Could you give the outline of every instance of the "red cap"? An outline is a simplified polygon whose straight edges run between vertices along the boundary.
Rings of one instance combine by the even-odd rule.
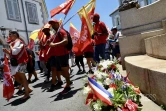
[[[44,28],[43,26],[42,31],[44,31],[46,29],[50,29],[50,24],[46,23],[48,24],[44,25]]]
[[[100,18],[100,15],[97,13],[96,13],[92,16]]]
[[[48,23],[51,24],[52,22],[57,23],[59,23],[59,21],[55,19],[50,20]]]

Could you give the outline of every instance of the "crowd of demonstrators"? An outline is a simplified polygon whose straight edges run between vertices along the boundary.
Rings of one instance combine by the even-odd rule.
[[[28,61],[28,55],[26,51],[26,49],[24,44],[19,38],[19,34],[15,31],[11,31],[9,34],[9,35],[11,39],[10,46],[9,44],[10,48],[9,50],[5,48],[3,48],[3,50],[6,54],[10,55],[10,64],[11,74],[18,83],[24,87],[25,91],[25,93],[22,99],[26,99],[30,97],[29,93],[33,92],[31,91],[33,90],[29,88],[28,82],[25,75],[26,67],[26,65]]]
[[[53,19],[48,22],[49,23],[48,27],[47,25],[42,28],[43,35],[38,42],[40,50],[35,52],[39,58],[38,63],[41,72],[43,72],[46,77],[44,83],[49,82],[52,72],[52,76],[51,85],[48,91],[53,91],[57,88],[61,88],[63,84],[61,77],[61,74],[65,78],[66,82],[64,89],[60,94],[67,94],[71,89],[71,85],[74,83],[70,79],[70,73],[74,70],[70,68],[75,67],[75,64],[78,68],[78,74],[81,73],[94,74],[93,68],[101,61],[100,56],[102,60],[111,60],[110,56],[111,54],[113,59],[115,57],[120,61],[120,52],[118,40],[119,38],[119,34],[117,28],[115,27],[112,28],[112,38],[108,36],[108,31],[104,22],[101,22],[99,14],[95,13],[93,17],[94,27],[94,33],[92,38],[89,44],[85,47],[83,51],[78,50],[76,53],[71,48],[70,51],[67,47],[69,43],[69,33],[62,27],[58,20]],[[19,37],[19,34],[15,31],[10,31],[9,35],[11,39],[10,44],[10,50],[4,49],[2,50],[10,56],[10,64],[11,74],[15,80],[15,84],[18,84],[19,86],[17,94],[20,95],[24,94],[23,99],[26,99],[30,97],[29,94],[32,90],[29,86],[28,82],[31,83],[31,78],[34,74],[34,82],[38,80],[37,74],[35,70],[35,55],[33,51],[27,47],[25,45]],[[84,57],[86,58],[87,63],[88,67],[88,71],[85,70]],[[54,33],[55,34],[51,35],[50,30],[50,25],[52,28]],[[69,66],[69,57],[70,55],[71,63],[71,67]],[[28,73],[28,78],[26,78],[25,74],[26,70]],[[3,62],[1,62],[0,68],[1,70],[3,66]],[[0,74],[0,78],[2,78],[2,74]],[[23,93],[23,86],[25,91]]]

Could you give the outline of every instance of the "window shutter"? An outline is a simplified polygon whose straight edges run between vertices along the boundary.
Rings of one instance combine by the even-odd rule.
[[[38,22],[37,10],[36,5],[33,5],[33,13],[34,11],[33,16],[35,23],[39,23]]]
[[[27,10],[29,23],[38,23],[37,13],[36,6],[35,4],[26,2]]]
[[[15,18],[16,20],[20,20],[20,14],[18,5],[18,1],[17,0],[13,0],[13,5],[15,14]]]
[[[12,2],[13,4],[12,0],[6,0],[7,6],[7,10],[9,19],[14,19],[15,18],[13,8]]]

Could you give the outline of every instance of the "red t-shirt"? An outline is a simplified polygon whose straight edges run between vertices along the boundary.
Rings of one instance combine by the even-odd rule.
[[[66,49],[65,44],[64,46],[60,46],[52,47],[50,51],[51,55],[54,56],[62,56],[68,54],[68,50]],[[65,30],[64,29],[60,29],[59,33],[60,33],[61,36],[59,38],[59,35],[57,34],[53,43],[57,43],[63,40],[64,37],[67,37],[67,34]]]
[[[91,40],[91,44],[88,45],[84,50],[84,52],[94,52],[94,48],[93,47],[94,42],[95,41]]]
[[[79,51],[75,52],[74,51],[75,56],[79,56],[83,55],[83,52]]]
[[[104,33],[103,30],[107,29],[105,24],[103,23],[105,22],[98,22],[100,23],[96,23],[94,26],[94,31],[98,33]],[[103,35],[105,36],[101,35],[103,36],[96,36],[95,34],[94,38],[95,42],[95,45],[97,45],[101,44],[106,43],[106,38],[107,40],[108,35]]]

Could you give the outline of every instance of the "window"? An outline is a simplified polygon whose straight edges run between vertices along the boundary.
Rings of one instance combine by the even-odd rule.
[[[120,16],[118,15],[116,15],[114,20],[115,24],[115,26],[119,26],[121,24],[120,21]]]
[[[7,15],[9,20],[21,21],[20,10],[19,9],[18,0],[5,0],[6,2]]]
[[[34,24],[38,24],[38,18],[37,13],[38,15],[37,10],[36,4],[31,3],[27,2],[26,1],[26,6],[28,18],[29,23]]]

